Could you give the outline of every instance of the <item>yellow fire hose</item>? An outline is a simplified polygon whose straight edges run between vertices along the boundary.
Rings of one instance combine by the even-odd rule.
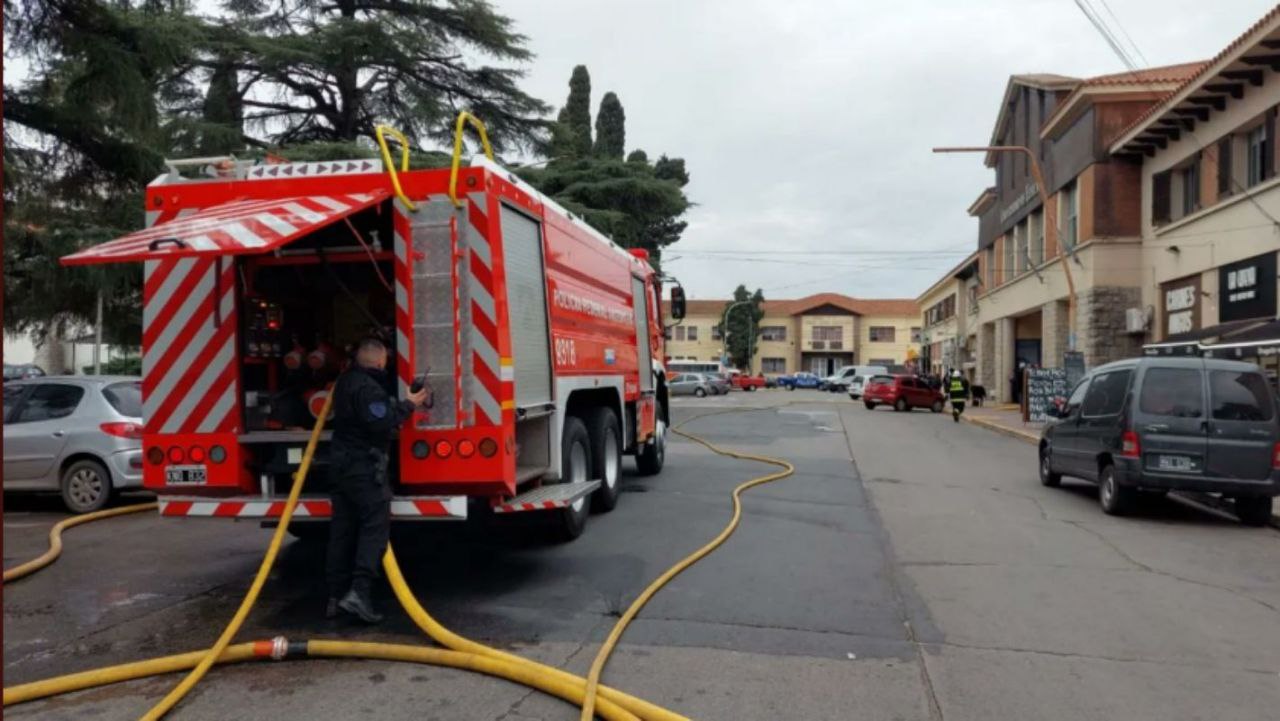
[[[588,679],[504,652],[454,634],[430,616],[409,590],[390,545],[383,559],[384,571],[400,604],[422,631],[449,650],[395,644],[318,640],[291,643],[283,638],[229,645],[258,596],[273,565],[311,463],[323,423],[319,420],[310,438],[289,497],[263,562],[238,611],[212,648],[81,672],[3,689],[3,706],[11,705],[99,686],[190,669],[188,676],[142,718],[156,720],[171,710],[214,664],[271,658],[318,657],[370,658],[445,666],[484,673],[546,692],[583,707],[585,719],[596,713],[609,721],[688,721],[683,716],[599,683],[604,664],[628,624],[651,597],[672,578],[714,550],[735,530],[741,519],[740,493],[752,487],[791,475],[795,469],[784,460],[725,450],[701,438],[673,427],[673,431],[698,442],[718,454],[780,466],[785,470],[753,479],[733,489],[734,512],[728,525],[715,539],[671,568],[647,587],[618,622],[596,658]],[[61,544],[51,531],[51,548],[44,556],[11,570],[26,575],[56,559]],[[141,511],[143,507],[129,507],[64,521],[60,526],[66,527],[123,513]],[[330,393],[318,418],[326,418],[332,398]],[[724,411],[728,412],[763,410],[757,407]]]
[[[603,694],[605,690],[599,683],[604,667],[626,628],[652,597],[673,578],[721,546],[736,529],[740,523],[742,511],[741,494],[750,488],[794,475],[795,469],[792,464],[782,459],[724,449],[703,438],[681,430],[676,426],[672,431],[704,446],[716,454],[778,466],[784,470],[751,479],[739,485],[732,490],[733,511],[729,521],[721,532],[709,542],[668,569],[650,583],[635,599],[615,624],[593,661],[587,679],[587,687],[580,717],[581,721],[591,721],[595,715],[598,691]],[[723,413],[757,410],[762,408],[747,408],[703,414],[682,422],[681,426],[693,420]]]
[[[38,557],[3,572],[3,582],[8,583],[29,575],[49,565],[60,556],[62,548],[61,534],[65,530],[92,521],[154,509],[158,506],[155,502],[151,502],[98,511],[74,516],[63,520],[53,526],[49,534],[49,548]]]

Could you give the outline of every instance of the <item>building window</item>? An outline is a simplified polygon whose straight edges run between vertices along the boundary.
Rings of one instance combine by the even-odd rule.
[[[1016,249],[1017,257],[1016,266],[1019,272],[1024,272],[1030,269],[1029,240],[1029,225],[1030,221],[1029,218],[1027,220],[1018,224],[1015,228]]]
[[[891,326],[871,326],[869,329],[869,342],[888,342],[890,343],[895,341],[895,327]]]
[[[786,326],[761,326],[761,339],[764,341],[786,341]]]
[[[675,341],[684,341],[686,338],[686,326],[676,326],[674,330],[675,334]]]
[[[919,327],[912,327],[910,333],[911,331],[911,342],[917,344],[922,342],[922,329]]]
[[[1260,126],[1248,132],[1246,149],[1247,155],[1247,167],[1246,186],[1251,187],[1264,181],[1265,159],[1267,148],[1265,127]]]
[[[837,341],[842,340],[842,328],[839,326],[814,326],[813,331],[813,339],[826,341],[835,340]]]
[[[1078,242],[1078,188],[1075,180],[1063,187],[1059,194],[1059,216],[1061,220],[1063,250],[1073,250]]]
[[[762,359],[762,373],[786,373],[786,358],[766,357]]]
[[[986,275],[986,287],[991,288],[997,285],[997,280],[995,259],[996,259],[995,247],[994,244],[985,250],[984,256]]]
[[[1183,216],[1196,212],[1200,206],[1200,172],[1199,158],[1197,157],[1193,163],[1180,171],[1181,191],[1181,210]]]
[[[967,286],[968,302],[968,311],[971,315],[977,313],[978,309],[978,298],[979,286],[975,283]]]
[[[723,339],[722,329],[720,325],[716,324],[716,325],[711,326],[711,340],[719,341]]]
[[[1037,211],[1029,216],[1030,258],[1032,266],[1037,267],[1045,261],[1045,235],[1043,211]]]
[[[663,336],[664,334],[664,339],[669,341],[673,339],[672,327],[664,327]]]
[[[1008,282],[1015,276],[1015,240],[1013,234],[1005,234],[1003,241],[1003,250],[1002,282]]]
[[[694,326],[689,326],[687,330],[687,340],[692,341],[698,341],[698,327]]]

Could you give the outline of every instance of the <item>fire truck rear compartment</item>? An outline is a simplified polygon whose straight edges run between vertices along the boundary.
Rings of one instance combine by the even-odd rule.
[[[324,401],[324,390],[337,378],[352,349],[364,336],[380,336],[388,346],[388,378],[394,377],[397,354],[394,345],[395,304],[390,220],[385,208],[375,207],[323,228],[270,254],[241,256],[236,260],[241,301],[240,349],[243,426],[242,445],[249,454],[249,470],[270,495],[287,493],[314,420]],[[308,483],[308,493],[323,493],[329,487],[327,429],[314,461],[315,471]]]

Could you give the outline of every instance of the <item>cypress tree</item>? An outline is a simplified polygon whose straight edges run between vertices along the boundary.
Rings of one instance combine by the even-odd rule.
[[[592,143],[590,108],[591,83],[589,73],[585,65],[579,65],[574,68],[569,82],[570,92],[558,119],[564,130],[565,149],[567,153],[577,157],[585,157],[591,155]]]
[[[623,107],[615,93],[609,91],[602,98],[596,121],[596,138],[594,148],[594,154],[601,158],[621,160],[624,154],[625,140],[625,115]]]

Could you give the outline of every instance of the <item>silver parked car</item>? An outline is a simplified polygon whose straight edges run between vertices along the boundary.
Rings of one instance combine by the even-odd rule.
[[[702,374],[714,394],[719,395],[728,394],[732,389],[732,382],[727,373],[718,372]]]
[[[143,456],[141,447],[142,405],[140,378],[123,376],[51,376],[4,383],[3,491],[58,491],[69,510],[80,514],[104,507],[115,490],[142,487]]]
[[[701,374],[685,373],[672,376],[668,381],[668,391],[671,396],[690,395],[698,397],[704,397],[714,392],[709,384]]]

